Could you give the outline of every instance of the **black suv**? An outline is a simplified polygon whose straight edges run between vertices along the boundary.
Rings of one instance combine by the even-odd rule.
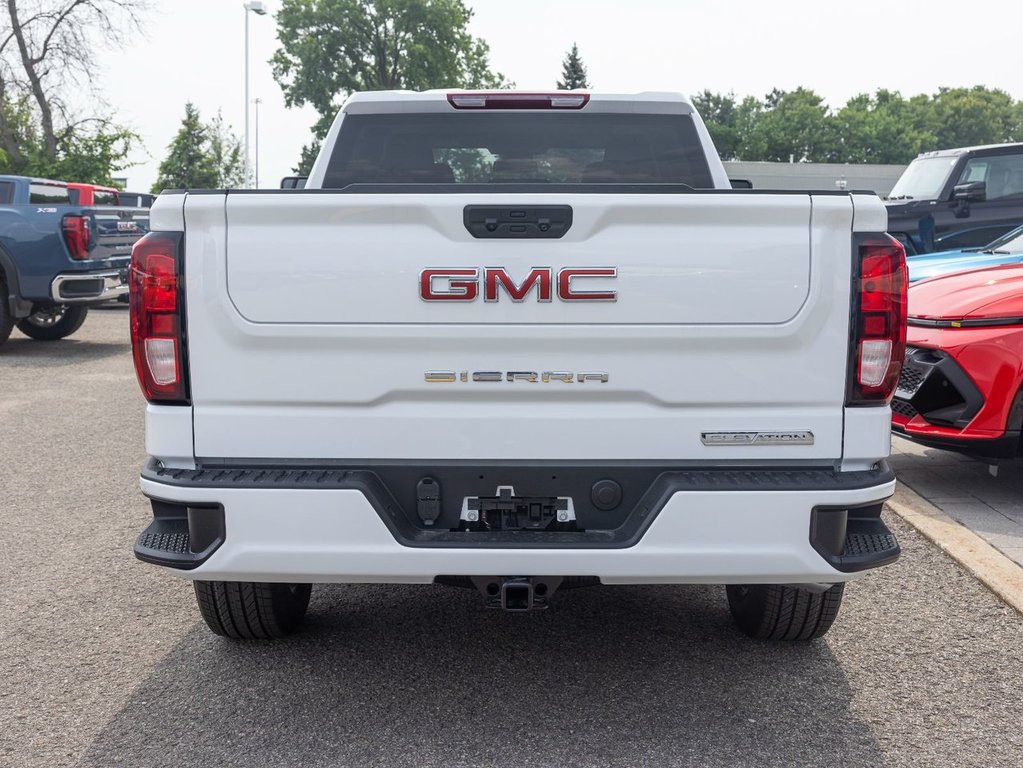
[[[889,219],[888,231],[902,241],[908,254],[983,246],[1023,222],[1023,143],[940,150],[922,154],[909,165],[892,190],[886,202]]]

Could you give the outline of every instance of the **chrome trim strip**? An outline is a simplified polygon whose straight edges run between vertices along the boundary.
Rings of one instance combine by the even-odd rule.
[[[84,303],[93,303],[115,299],[129,293],[129,287],[127,283],[121,284],[120,271],[115,271],[96,273],[81,273],[61,274],[54,278],[51,285],[51,298],[55,301],[63,304]],[[63,286],[68,283],[79,282],[93,282],[97,280],[103,281],[101,290],[93,294],[70,297],[63,296],[61,292]]]

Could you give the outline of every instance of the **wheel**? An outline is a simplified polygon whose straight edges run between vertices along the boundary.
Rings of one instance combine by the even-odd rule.
[[[257,583],[209,581],[194,581],[194,588],[199,610],[208,627],[216,634],[234,639],[269,639],[285,637],[293,632],[302,621],[306,613],[311,593],[311,584]]]
[[[78,330],[84,322],[88,312],[88,307],[76,305],[52,305],[45,307],[34,307],[35,312],[17,322],[18,329],[27,336],[37,340],[49,341],[58,340],[69,336]]]
[[[821,637],[830,629],[838,614],[844,591],[844,583],[839,583],[823,592],[815,592],[801,588],[778,585],[728,585],[726,589],[730,610],[739,629],[748,636],[758,639],[779,640],[811,640]]]
[[[10,308],[8,302],[8,291],[6,282],[0,277],[0,345],[6,342],[14,326],[15,322],[13,317],[10,312]]]

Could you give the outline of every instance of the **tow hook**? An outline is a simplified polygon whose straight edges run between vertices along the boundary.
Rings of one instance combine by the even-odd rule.
[[[472,577],[472,582],[483,596],[488,607],[501,609],[511,612],[521,612],[546,609],[549,605],[550,598],[563,581],[562,577]]]

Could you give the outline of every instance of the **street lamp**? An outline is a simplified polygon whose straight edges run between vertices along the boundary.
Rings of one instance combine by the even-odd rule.
[[[255,108],[255,136],[254,159],[254,164],[255,188],[259,189],[259,106],[263,101],[258,97],[253,100]]]
[[[249,138],[249,111],[250,107],[249,94],[249,11],[258,15],[265,15],[267,11],[264,0],[248,0],[243,4],[245,16],[245,62],[244,66],[245,72],[244,83],[245,113],[244,144],[244,170],[246,187],[250,185]]]

